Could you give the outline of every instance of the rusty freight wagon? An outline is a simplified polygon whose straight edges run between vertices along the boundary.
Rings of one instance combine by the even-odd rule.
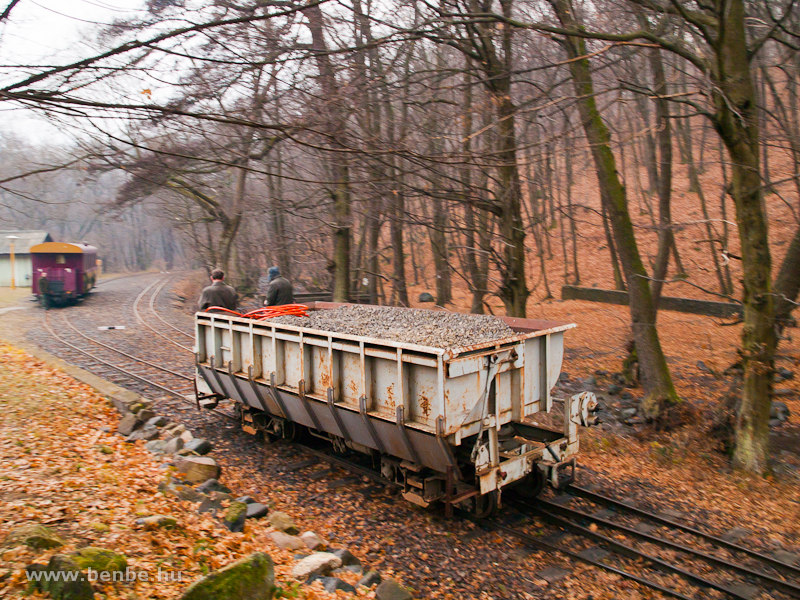
[[[561,372],[565,333],[573,324],[500,317],[507,337],[459,347],[438,347],[322,330],[274,320],[257,320],[210,312],[196,314],[196,381],[198,406],[214,409],[221,398],[234,399],[245,430],[294,439],[301,430],[330,441],[339,451],[348,448],[371,456],[384,477],[402,486],[405,499],[423,506],[438,501],[465,506],[481,517],[493,512],[499,503],[501,489],[512,485],[527,495],[537,495],[547,482],[557,487],[574,477],[579,425],[588,425],[597,403],[592,393],[577,394],[563,402],[563,427],[544,427],[531,417],[540,412],[549,413],[554,405],[551,392]],[[310,313],[352,306],[332,303],[312,303]]]

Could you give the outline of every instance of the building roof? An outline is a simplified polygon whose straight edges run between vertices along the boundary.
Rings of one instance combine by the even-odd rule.
[[[48,232],[41,230],[0,230],[0,255],[6,255],[10,254],[10,240],[6,237],[12,235],[19,237],[15,241],[15,254],[28,254],[31,247],[40,243],[52,241],[52,238]]]

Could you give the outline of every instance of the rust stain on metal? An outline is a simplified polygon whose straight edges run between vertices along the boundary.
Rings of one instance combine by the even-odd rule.
[[[431,410],[431,403],[429,398],[423,395],[419,399],[420,406],[422,413],[425,417],[429,417]]]
[[[320,354],[319,361],[320,379],[321,387],[326,388],[333,387],[325,355]]]

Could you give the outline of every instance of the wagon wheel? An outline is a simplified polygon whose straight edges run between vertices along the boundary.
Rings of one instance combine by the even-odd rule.
[[[519,484],[514,486],[514,491],[524,498],[529,499],[534,499],[542,492],[547,482],[545,475],[536,465],[533,470],[526,476],[520,480]]]
[[[294,422],[293,421],[285,420],[282,425],[282,438],[289,442],[295,442],[300,438],[301,432],[302,427]]]
[[[486,494],[474,496],[472,499],[471,511],[476,518],[483,519],[491,516],[498,510],[498,494],[497,490],[494,490]]]

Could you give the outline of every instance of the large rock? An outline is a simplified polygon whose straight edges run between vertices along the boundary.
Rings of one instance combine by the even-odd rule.
[[[240,502],[233,502],[228,509],[223,520],[223,525],[232,532],[243,532],[245,520],[247,515],[247,504]]]
[[[357,585],[361,586],[370,587],[377,584],[381,584],[382,578],[378,571],[370,570],[360,579]]]
[[[146,423],[152,419],[157,415],[151,410],[146,408],[139,411],[136,415],[137,419],[142,422]]]
[[[292,536],[280,531],[272,531],[269,535],[273,541],[280,549],[289,550],[298,550],[306,548],[304,542],[296,536]]]
[[[220,472],[220,468],[212,457],[196,456],[185,456],[176,461],[175,465],[179,472],[184,473],[186,481],[192,483],[200,483],[219,476]]]
[[[375,599],[380,600],[412,600],[412,596],[409,591],[404,588],[394,580],[389,579],[384,581],[377,587]]]
[[[306,583],[310,583],[313,581],[320,581],[326,591],[332,594],[335,594],[337,590],[352,594],[356,592],[355,587],[335,577],[322,576],[311,579]]]
[[[329,551],[340,558],[342,562],[342,566],[355,565],[361,566],[361,561],[356,557],[347,549],[337,549]]]
[[[217,478],[213,478],[205,481],[201,484],[197,486],[196,490],[202,493],[219,492],[228,493],[228,494],[232,491],[222,484],[218,482]]]
[[[54,555],[47,565],[32,565],[26,568],[28,579],[32,590],[49,593],[51,598],[61,600],[91,600],[95,597],[92,588],[76,563],[69,557],[62,555]]]
[[[185,442],[184,448],[192,451],[199,455],[205,455],[209,453],[213,448],[211,443],[204,439],[200,438],[194,438]]]
[[[53,531],[49,528],[45,526],[36,524],[26,525],[13,529],[6,537],[3,545],[8,546],[25,545],[34,549],[48,549],[62,546],[65,542]]]
[[[167,421],[166,417],[161,416],[155,416],[147,420],[146,424],[161,428],[167,425]]]
[[[166,442],[164,449],[164,453],[172,455],[178,452],[183,449],[184,445],[183,441],[180,437],[176,437]]]
[[[326,545],[324,541],[316,533],[309,531],[307,531],[302,534],[299,537],[305,545],[307,547],[311,550],[323,549]]]
[[[181,595],[181,600],[271,600],[275,589],[274,582],[274,566],[270,557],[266,553],[257,552],[222,568],[195,582]]]
[[[145,449],[152,453],[161,455],[165,453],[166,442],[162,440],[151,440],[145,444]]]
[[[256,519],[265,517],[269,512],[268,507],[260,503],[254,502],[256,503],[248,503],[246,511],[246,519],[254,518]]]
[[[144,440],[148,441],[157,439],[160,435],[157,427],[150,425],[145,425],[145,426],[132,432],[125,440],[127,442],[132,443],[138,440]]]
[[[167,494],[174,495],[183,501],[194,502],[201,502],[207,497],[193,488],[189,485],[170,481],[168,482],[159,484],[159,490]]]
[[[325,575],[332,570],[341,566],[341,559],[332,553],[324,552],[318,552],[310,555],[302,559],[295,564],[292,571],[292,575],[299,579],[304,579],[313,574]]]
[[[270,515],[270,525],[275,529],[291,535],[298,535],[299,530],[289,515],[282,512],[275,512]]]
[[[96,572],[105,571],[112,572],[121,572],[125,571],[128,565],[126,557],[123,555],[106,549],[89,546],[82,548],[70,554],[69,558],[73,560],[81,570],[86,571],[90,569]]]
[[[421,302],[435,302],[435,299],[433,295],[428,292],[424,292],[419,295],[418,301]]]
[[[130,435],[133,431],[141,426],[142,422],[137,419],[136,415],[132,414],[127,414],[120,420],[117,429],[119,433],[125,436]]]

